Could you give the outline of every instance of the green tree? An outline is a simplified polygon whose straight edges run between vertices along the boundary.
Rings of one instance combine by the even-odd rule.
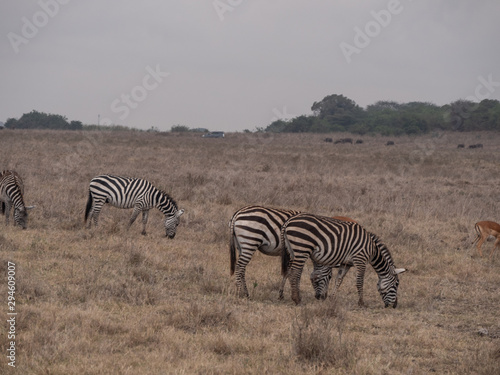
[[[322,101],[318,102],[314,102],[311,109],[315,115],[320,118],[324,118],[328,116],[337,116],[354,115],[358,115],[362,112],[362,108],[357,105],[354,101],[342,95],[333,94],[325,97]]]
[[[335,129],[347,131],[352,126],[363,118],[364,110],[360,107],[352,100],[342,95],[333,94],[325,97],[321,102],[314,102],[311,108],[314,114],[318,119],[325,120]]]
[[[17,120],[13,118],[8,118],[5,123],[4,126],[7,128],[14,129],[16,128]]]
[[[190,130],[189,127],[188,127],[184,125],[175,125],[171,127],[171,132],[188,132]]]
[[[9,128],[26,129],[81,129],[82,127],[81,122],[73,122],[73,126],[68,122],[66,117],[60,115],[52,114],[48,114],[40,112],[34,110],[26,114],[23,114],[19,120],[9,119],[8,122]]]
[[[470,117],[472,112],[478,107],[478,104],[471,101],[461,99],[451,103],[447,106],[444,119],[450,125],[446,126],[452,130],[459,131],[472,130],[474,129],[467,129],[465,122],[466,122],[466,119]]]
[[[311,116],[307,116],[303,115],[294,118],[288,122],[286,124],[284,131],[287,132],[297,133],[306,132],[310,132],[313,125],[315,121],[315,118]]]
[[[275,133],[284,132],[288,122],[280,119],[274,121],[265,128],[265,131]]]
[[[81,121],[71,121],[69,125],[69,128],[72,130],[81,130],[83,129],[83,125]]]
[[[498,119],[497,115],[498,111],[497,106],[498,108],[500,104],[497,100],[483,99],[477,106],[464,121],[464,126],[465,130],[493,130],[497,129]]]

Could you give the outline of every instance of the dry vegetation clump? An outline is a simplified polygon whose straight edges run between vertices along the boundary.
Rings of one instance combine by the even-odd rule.
[[[495,253],[491,262],[478,256],[472,246],[475,222],[482,220],[500,221],[497,194],[500,178],[500,135],[493,133],[435,134],[423,137],[400,137],[388,148],[384,137],[364,137],[361,145],[324,143],[324,135],[270,134],[228,134],[225,139],[206,139],[188,134],[155,135],[150,133],[33,131],[3,130],[0,139],[0,169],[15,169],[24,179],[26,204],[38,206],[30,212],[27,231],[0,223],[0,263],[5,271],[8,261],[16,263],[17,371],[28,374],[161,374],[165,373],[216,374],[246,373],[251,374],[379,374],[391,373],[500,374],[500,324],[498,318],[500,303],[500,254]],[[287,284],[284,301],[278,301],[278,287],[281,279],[279,259],[256,253],[246,270],[250,299],[237,298],[229,270],[228,223],[235,210],[247,204],[269,205],[332,216],[339,215],[352,217],[387,243],[397,266],[409,269],[401,276],[397,309],[385,309],[376,289],[377,275],[368,267],[363,295],[368,308],[358,308],[354,272],[347,274],[335,302],[315,300],[308,278],[312,268],[310,262],[303,273],[301,306],[293,305]],[[160,211],[150,211],[147,236],[141,236],[140,219],[127,231],[131,211],[104,206],[98,228],[84,229],[83,219],[90,178],[103,173],[146,178],[169,193],[185,211],[174,241],[165,237]],[[7,351],[6,318],[0,336],[0,350]],[[481,142],[483,149],[456,149],[458,143],[469,144]],[[6,277],[0,284],[0,295],[7,296]],[[0,373],[8,372],[6,358],[0,360]],[[483,244],[488,253],[493,242]],[[8,304],[2,306],[5,319]]]
[[[355,343],[344,335],[345,328],[345,313],[340,306],[327,306],[314,309],[306,308],[302,309],[292,323],[292,341],[293,351],[299,361],[312,364],[318,368],[324,368],[335,367],[349,374],[353,369],[358,355]]]

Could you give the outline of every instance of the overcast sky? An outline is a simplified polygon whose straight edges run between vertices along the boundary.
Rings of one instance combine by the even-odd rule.
[[[500,50],[498,46],[500,6],[499,0],[400,0],[366,1],[330,0],[191,0],[97,1],[41,0],[37,1],[3,1],[0,6],[0,122],[34,110],[62,115],[85,124],[106,123],[120,124],[145,129],[152,127],[167,130],[177,124],[214,130],[235,131],[265,127],[278,118],[286,119],[311,112],[312,103],[332,94],[343,94],[363,107],[381,100],[424,101],[442,105],[464,98],[500,99]]]

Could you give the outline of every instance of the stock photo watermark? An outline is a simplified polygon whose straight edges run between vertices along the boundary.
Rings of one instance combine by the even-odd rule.
[[[232,12],[239,6],[243,3],[243,0],[214,0],[212,3],[214,9],[218,16],[220,20],[220,21],[224,21],[225,17],[226,12]]]
[[[153,67],[149,65],[145,68],[146,73],[141,80],[139,84],[133,87],[127,92],[122,94],[111,102],[110,107],[111,112],[117,115],[120,120],[125,120],[130,114],[135,109],[148,98],[150,92],[158,88],[171,73],[162,70],[159,63]],[[86,163],[89,157],[92,157],[101,146],[103,135],[101,131],[93,132],[81,131],[82,139],[72,151],[63,158],[58,160],[53,166],[54,170],[63,171],[70,171]],[[107,117],[99,118],[98,125],[103,125],[108,126],[118,123]]]
[[[474,94],[468,96],[462,101],[458,101],[443,115],[445,121],[451,123],[455,131],[462,128],[464,121],[470,117],[474,111],[478,109],[481,101],[490,98],[499,86],[500,88],[500,82],[494,80],[492,74],[488,74],[487,78],[481,75],[477,77],[478,84],[476,86],[474,90]]]
[[[283,106],[281,111],[277,108],[273,108],[272,113],[273,111],[274,116],[272,117],[271,122],[274,122],[278,120],[288,121],[296,117],[295,115],[288,113],[287,108],[286,106]]]
[[[446,122],[451,122],[455,131],[462,128],[464,121],[470,117],[474,111],[478,109],[481,101],[489,98],[496,90],[500,86],[500,82],[495,81],[492,74],[489,74],[486,78],[481,75],[476,78],[478,83],[475,87],[473,95],[469,95],[463,101],[459,101],[443,115]],[[439,138],[446,137],[446,135],[439,135],[431,139],[420,141],[415,141],[417,149],[411,152],[409,156],[409,161],[411,165],[416,165],[421,164],[427,159],[433,155],[436,149],[436,143]]]
[[[16,318],[17,314],[16,307],[16,263],[9,261],[7,263],[7,286],[8,292],[7,301],[7,322],[8,326],[7,331],[7,364],[12,367],[16,367]]]
[[[359,54],[371,44],[372,40],[380,35],[383,30],[389,26],[392,21],[394,16],[401,14],[404,9],[404,7],[400,0],[389,0],[385,8],[378,11],[372,10],[370,13],[372,19],[367,22],[362,28],[357,26],[354,29],[354,36],[351,44],[344,41],[340,43],[339,46],[347,63],[352,63],[352,54]],[[413,0],[406,0],[411,2]]]
[[[71,0],[39,0],[37,3],[40,9],[38,10],[30,17],[25,16],[21,18],[21,28],[19,32],[8,32],[7,37],[15,53],[18,54],[22,45],[26,45],[39,34],[40,30],[47,26],[50,20],[58,15],[62,6],[68,4]]]
[[[500,87],[500,83],[493,80],[492,74],[489,74],[487,78],[482,77],[484,76],[479,76],[477,79],[479,82],[474,91],[474,95],[466,97],[466,100],[475,101],[481,101],[490,97],[494,92],[496,87]]]
[[[122,120],[126,119],[129,115],[131,110],[137,108],[139,104],[148,98],[148,92],[152,91],[159,87],[159,84],[163,82],[164,78],[168,77],[171,73],[161,71],[159,64],[157,64],[154,69],[150,66],[145,67],[147,74],[142,78],[141,84],[132,88],[129,93],[121,94],[120,98],[115,99],[111,104],[111,110],[113,113],[120,114],[119,117]]]

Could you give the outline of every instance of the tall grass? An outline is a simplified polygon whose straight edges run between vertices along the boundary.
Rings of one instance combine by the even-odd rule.
[[[500,254],[495,254],[491,262],[478,256],[472,246],[476,220],[499,220],[498,183],[500,175],[500,135],[493,133],[436,134],[418,138],[394,138],[395,146],[385,147],[386,137],[365,137],[362,145],[337,145],[323,142],[324,135],[228,134],[225,139],[206,139],[190,134],[158,134],[142,132],[75,132],[2,130],[0,141],[0,169],[14,169],[25,179],[25,203],[38,206],[30,213],[27,231],[0,223],[0,261],[4,270],[8,261],[16,262],[17,372],[29,374],[57,374],[270,373],[305,374],[462,373],[489,374],[500,373],[499,315]],[[316,301],[307,277],[312,267],[308,263],[302,277],[303,303],[296,307],[291,301],[287,284],[284,301],[278,301],[279,260],[256,253],[246,271],[250,299],[238,299],[229,270],[228,223],[232,213],[245,204],[263,204],[323,214],[350,216],[387,243],[397,266],[410,270],[401,276],[397,309],[385,309],[376,289],[377,275],[368,269],[365,280],[365,309],[358,308],[354,272],[347,274],[336,301]],[[104,206],[98,228],[84,229],[83,219],[90,178],[102,173],[146,178],[169,193],[185,211],[175,239],[165,239],[160,211],[151,210],[147,236],[140,236],[140,222],[126,230],[131,211]],[[483,143],[484,149],[456,149],[457,143]],[[5,353],[8,342],[4,328],[0,337],[0,349]],[[0,284],[0,295],[7,296],[6,278]],[[0,372],[8,372],[6,359],[1,359]]]

